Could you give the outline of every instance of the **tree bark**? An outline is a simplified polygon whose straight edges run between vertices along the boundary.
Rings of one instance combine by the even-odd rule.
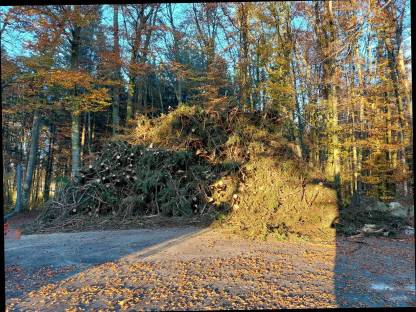
[[[26,171],[25,181],[23,187],[23,210],[28,210],[30,202],[31,189],[34,171],[36,164],[38,150],[39,136],[40,131],[41,119],[39,111],[35,111],[34,114],[31,135],[31,143],[29,155],[28,163]]]
[[[113,135],[116,135],[118,132],[120,124],[119,108],[120,96],[120,92],[119,87],[113,87],[113,102],[112,113]],[[114,53],[118,63],[120,57],[119,40],[119,36],[118,9],[118,5],[113,5],[114,12],[113,21],[114,35],[113,33],[114,41]],[[120,69],[118,65],[116,66],[115,79],[118,83],[120,80]]]
[[[50,124],[49,129],[50,137],[49,135],[48,155],[47,162],[45,170],[45,176],[43,196],[44,202],[48,201],[49,199],[50,191],[50,187],[52,176],[53,163],[53,159],[54,153],[53,153],[55,137],[55,132],[54,125]]]
[[[80,124],[79,107],[74,107],[71,113],[72,122],[71,123],[71,177],[77,179],[79,174],[80,166],[81,162],[80,155],[80,137],[79,128]],[[72,32],[71,53],[71,70],[78,70],[79,66],[79,54],[80,44],[81,26],[75,25]],[[77,95],[77,91],[75,87],[74,95]]]
[[[22,166],[20,162],[17,166],[16,171],[16,209],[15,207],[16,212],[20,212],[22,209]]]
[[[168,7],[168,14],[170,25],[171,26],[174,40],[173,43],[173,50],[174,54],[175,62],[179,64],[180,63],[179,50],[180,41],[178,37],[178,33],[176,28],[174,22],[173,14],[171,5],[169,2]],[[182,80],[180,74],[176,74],[176,82],[174,86],[175,88],[175,94],[178,102],[178,106],[182,104]]]
[[[80,118],[78,114],[72,114],[71,133],[71,156],[72,154],[71,163],[71,177],[76,178],[78,176],[80,168],[80,161],[81,163],[80,156],[80,133],[79,128]]]
[[[248,62],[248,30],[249,32],[248,23],[248,3],[238,3],[238,15],[240,22],[240,39],[240,57],[239,61],[240,75],[240,105],[245,108],[251,107],[250,94],[249,85]]]
[[[127,104],[126,121],[126,125],[128,125],[128,122],[132,119],[133,115],[133,107],[134,103],[133,98],[133,94],[134,90],[135,82],[133,77],[130,77],[129,80],[127,98]]]

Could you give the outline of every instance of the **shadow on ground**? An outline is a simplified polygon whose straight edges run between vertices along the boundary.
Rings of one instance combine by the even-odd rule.
[[[93,306],[82,303],[84,294],[93,297],[114,298],[115,302],[106,303],[95,299],[87,299],[102,308],[114,310],[118,302],[135,295],[132,305],[140,311],[152,304],[158,309],[191,309],[199,310],[207,307],[220,309],[267,308],[294,308],[415,306],[415,246],[413,237],[386,238],[382,237],[348,238],[338,232],[331,243],[315,244],[307,242],[257,242],[236,238],[230,239],[220,233],[212,244],[210,238],[202,234],[211,230],[200,227],[185,226],[181,227],[72,233],[23,235],[21,240],[5,240],[6,288],[7,301],[21,300],[11,311],[32,311],[28,307],[42,298],[47,298],[44,309],[48,311],[62,311],[70,306],[95,311]],[[209,302],[202,300],[205,295],[225,299]],[[165,298],[184,303],[177,306],[170,302],[163,302]],[[58,292],[61,299],[55,300],[54,294]],[[191,305],[193,299],[198,305]],[[170,263],[160,265],[164,261]],[[31,297],[31,291],[36,293]]]
[[[5,261],[6,297],[19,297],[30,291],[36,290],[47,284],[59,282],[83,271],[91,267],[118,260],[133,253],[137,259],[147,257],[181,241],[203,232],[203,228],[193,227],[177,227],[154,230],[146,229],[91,232],[24,235],[20,240],[5,239]]]
[[[118,311],[128,307],[138,310],[200,310],[209,308],[226,309],[347,307],[414,306],[414,239],[402,239],[367,238],[354,241],[339,236],[331,243],[290,242],[284,241],[261,242],[230,236],[220,232],[194,227],[175,228],[29,235],[18,241],[6,241],[6,295],[10,311],[34,311],[41,306],[43,311],[59,311],[71,308],[95,311],[101,309]]]
[[[394,239],[390,238],[372,237],[350,240],[339,235],[336,240],[336,252],[334,272],[334,287],[338,307],[405,307],[416,305],[415,290],[415,247],[413,238]]]
[[[335,245],[336,249],[334,264],[334,290],[338,307],[403,307],[416,306],[415,279],[415,242],[413,236],[407,236],[401,232],[393,237],[376,236],[362,237],[355,235],[346,235],[337,229]],[[337,221],[341,224],[348,224],[356,213],[352,214],[347,208]],[[366,221],[371,224],[381,222],[372,215],[374,219]],[[352,206],[348,209],[363,209],[367,207]]]

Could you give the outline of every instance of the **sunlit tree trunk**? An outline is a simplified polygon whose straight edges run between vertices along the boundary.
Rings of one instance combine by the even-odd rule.
[[[362,140],[364,139],[364,99],[365,93],[362,91],[358,92],[359,100],[359,112],[358,116],[359,132],[359,139]],[[363,149],[361,146],[357,148],[357,158],[358,159],[354,160],[355,166],[355,170],[354,174],[356,182],[356,192],[360,188],[360,184],[357,177],[361,176],[363,151]],[[364,81],[362,75],[362,67],[359,60],[360,60],[358,50],[358,45],[355,49],[355,63],[357,68],[358,84],[358,90],[365,90]]]
[[[237,11],[240,27],[239,31],[240,51],[239,65],[240,87],[240,105],[246,108],[251,106],[249,85],[248,60],[248,48],[249,50],[248,41],[248,34],[249,30],[248,25],[248,3],[238,3],[238,7]]]
[[[80,157],[80,135],[79,130],[80,124],[79,107],[74,107],[70,117],[72,118],[71,125],[71,176],[76,179],[79,173],[81,160]],[[79,64],[80,35],[81,31],[81,27],[75,24],[73,31],[72,35],[73,35],[71,46],[71,70],[78,70]],[[75,88],[74,92],[76,96],[77,91]]]
[[[174,54],[175,62],[179,64],[180,62],[180,54],[179,56],[180,49],[179,44],[180,46],[180,41],[178,36],[178,32],[175,25],[174,20],[172,9],[171,3],[167,4],[168,8],[168,16],[171,28],[172,28],[173,40],[173,50]],[[178,106],[182,104],[182,81],[181,74],[177,72],[176,77],[176,83],[174,84],[175,90],[175,94],[178,102]]]
[[[28,210],[29,206],[32,182],[37,159],[39,138],[41,121],[40,113],[36,110],[34,113],[32,128],[31,133],[31,142],[29,155],[24,184],[23,187],[23,210]]]
[[[340,152],[338,144],[338,136],[337,132],[338,124],[338,103],[336,85],[334,57],[329,50],[329,46],[336,41],[335,23],[332,8],[332,1],[328,1],[324,3],[324,9],[323,20],[320,11],[320,3],[316,2],[315,4],[316,20],[315,31],[317,35],[318,44],[323,64],[323,72],[322,76],[323,86],[323,98],[326,103],[327,107],[328,123],[327,121],[328,141],[328,157],[325,171],[329,179],[334,181],[337,189],[339,188],[341,182],[340,179]]]
[[[47,159],[45,171],[45,176],[44,187],[43,196],[44,202],[48,201],[49,200],[50,188],[52,177],[53,168],[54,152],[55,131],[54,128],[55,127],[52,123],[49,127],[49,139]]]

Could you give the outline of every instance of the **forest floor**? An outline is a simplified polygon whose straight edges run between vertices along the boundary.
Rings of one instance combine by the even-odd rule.
[[[216,230],[186,226],[180,227],[109,231],[23,235],[20,240],[5,239],[6,304],[9,311],[65,311],[186,310],[277,308],[416,306],[415,289],[415,252],[414,237],[383,238],[370,237],[355,240],[339,236],[333,243],[322,243],[248,240]]]

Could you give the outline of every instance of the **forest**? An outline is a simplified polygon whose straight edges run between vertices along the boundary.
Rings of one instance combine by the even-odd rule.
[[[12,6],[0,8],[3,187],[4,213],[12,211],[18,202],[21,210],[44,209],[52,219],[58,216],[57,207],[67,207],[67,212],[73,214],[83,211],[90,216],[97,212],[120,214],[111,207],[119,205],[125,215],[136,210],[143,214],[185,215],[196,208],[203,214],[208,204],[216,202],[221,209],[243,210],[242,206],[255,206],[255,199],[272,210],[275,204],[272,191],[260,194],[263,187],[279,185],[288,197],[295,188],[285,191],[286,183],[278,180],[285,176],[297,176],[301,198],[294,202],[305,209],[311,208],[316,197],[305,198],[305,185],[312,181],[321,181],[318,187],[330,186],[336,193],[336,199],[341,206],[350,204],[356,196],[372,196],[385,203],[404,196],[412,196],[413,185],[411,61],[410,44],[410,2],[406,0],[244,2],[216,3]],[[215,183],[214,188],[223,192],[218,196],[200,183]],[[245,211],[239,228],[250,227],[241,223],[253,215]],[[250,176],[242,187],[235,179],[243,180]],[[265,232],[274,226],[265,224]],[[261,191],[251,193],[243,188]],[[280,169],[273,169],[277,160]]]

